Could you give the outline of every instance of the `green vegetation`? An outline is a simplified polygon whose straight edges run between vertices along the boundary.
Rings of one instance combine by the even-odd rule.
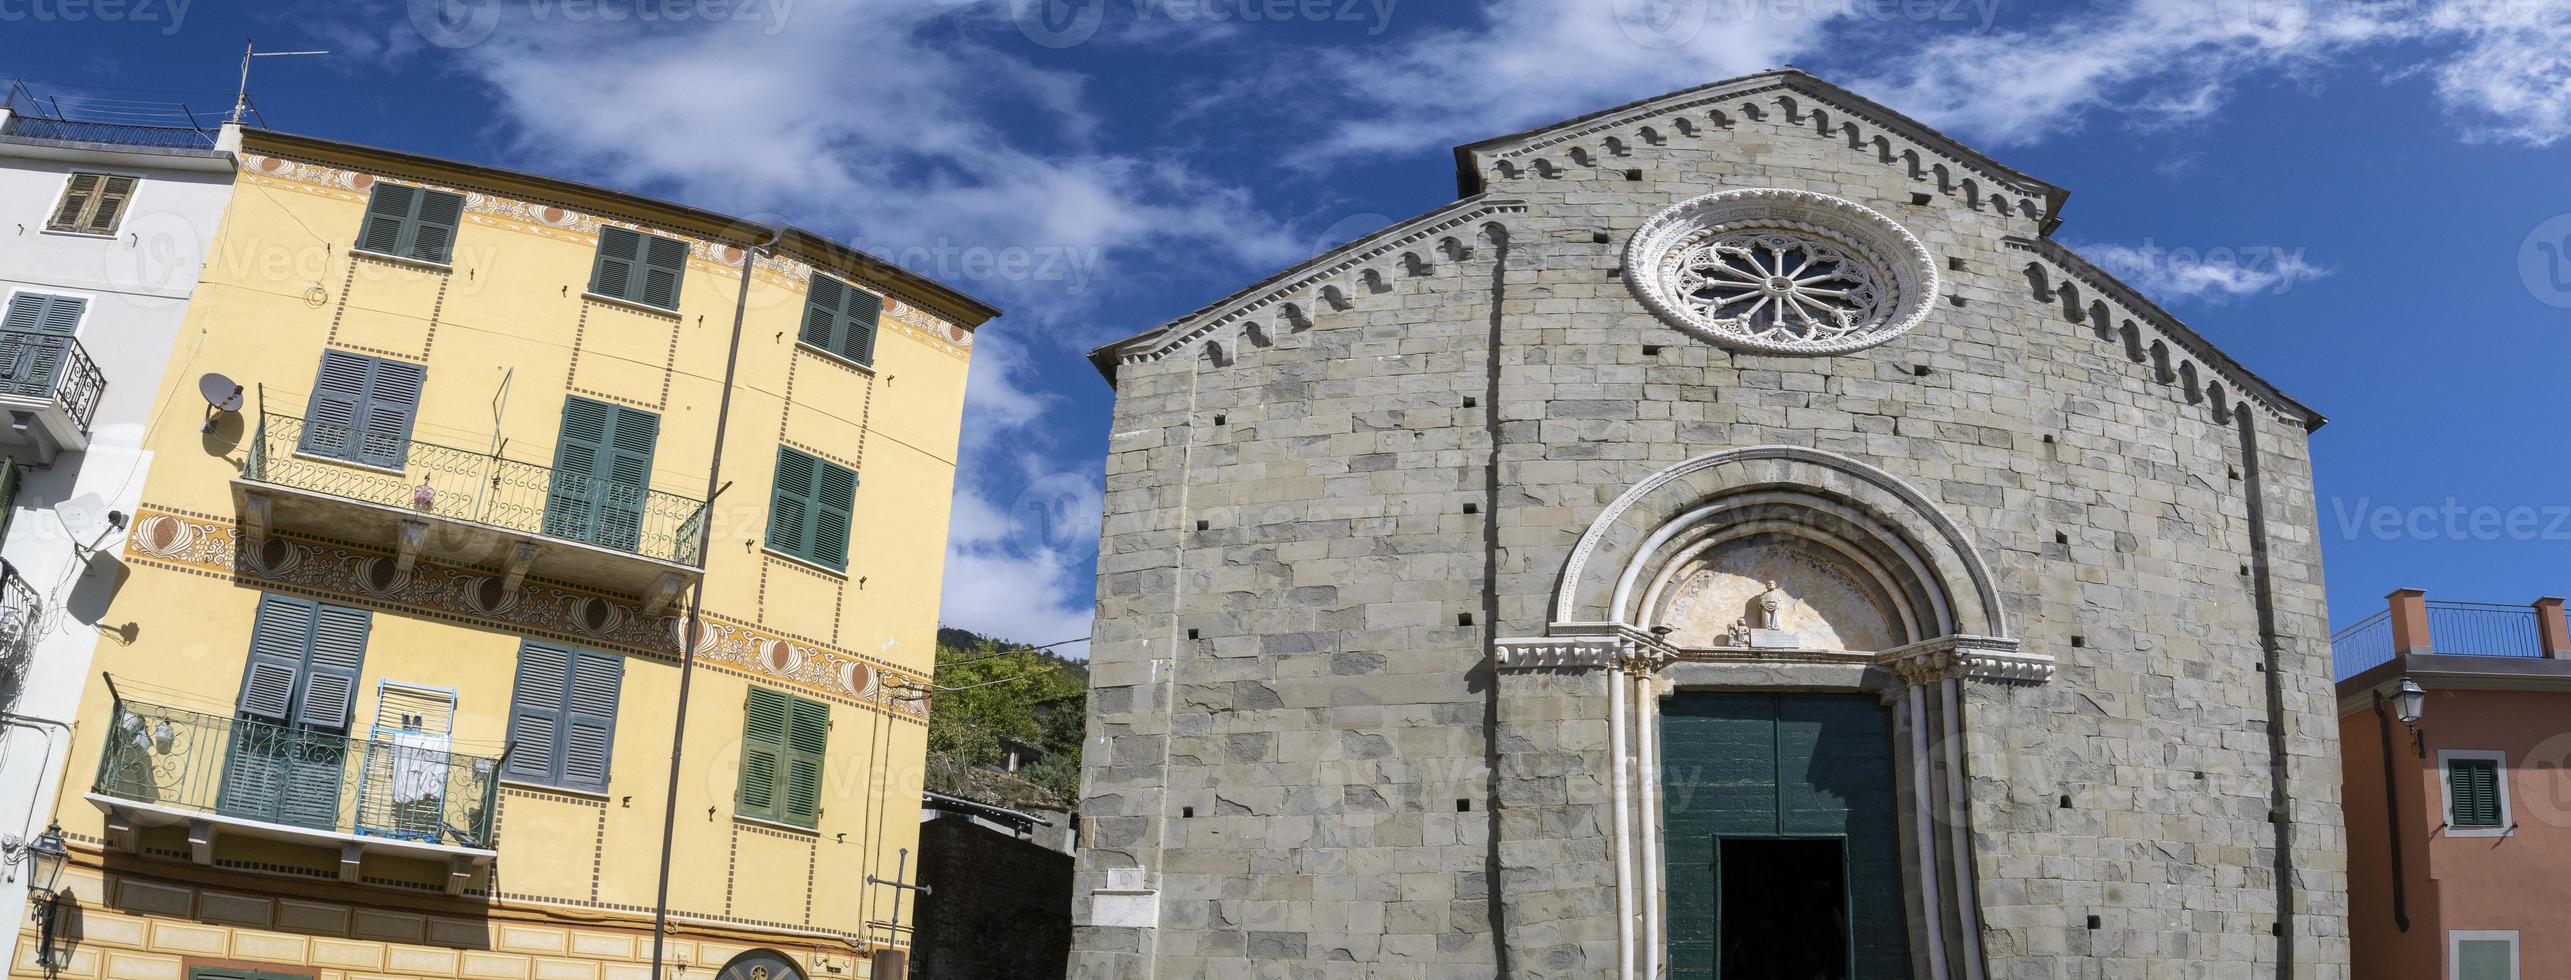
[[[962,630],[941,629],[929,728],[928,790],[1012,807],[1067,808],[1077,797],[1086,712],[1087,677],[1084,665],[1020,644],[1007,643]],[[1006,773],[1010,742],[1032,750],[1036,757],[1013,775]]]

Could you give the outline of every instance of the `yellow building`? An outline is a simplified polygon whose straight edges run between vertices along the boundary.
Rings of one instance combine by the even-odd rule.
[[[997,310],[819,237],[544,177],[255,129],[237,136],[240,173],[141,440],[155,459],[129,527],[103,558],[126,566],[106,613],[55,813],[72,850],[52,927],[22,931],[11,975],[142,980],[423,977],[487,980],[646,980],[670,800],[667,977],[898,977],[912,897],[897,887],[916,852],[928,676],[971,332]],[[684,748],[673,786],[671,747],[683,722]],[[694,637],[694,667],[682,671],[681,635]]]

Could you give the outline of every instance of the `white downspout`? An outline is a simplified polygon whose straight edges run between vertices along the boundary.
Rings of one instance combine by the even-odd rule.
[[[1663,946],[1662,932],[1663,858],[1663,833],[1658,786],[1660,779],[1660,735],[1657,722],[1658,701],[1656,680],[1649,674],[1636,677],[1637,715],[1636,737],[1639,741],[1641,810],[1640,815],[1643,889],[1641,893],[1644,943],[1642,949],[1645,967],[1642,980],[1660,980],[1662,968]]]
[[[1945,980],[1950,975],[1943,934],[1940,879],[1937,857],[1937,832],[1931,799],[1934,785],[1930,771],[1925,694],[1922,688],[1914,684],[1906,692],[1912,757],[1917,846],[1931,980]]]
[[[1961,681],[1951,677],[1942,683],[1946,762],[1949,794],[1947,809],[1953,850],[1950,861],[1959,913],[1959,946],[1969,980],[1983,980],[1984,969],[1978,949],[1978,912],[1971,886],[1968,833],[1963,817],[1967,798],[1963,780],[1960,742],[1962,735],[1958,692]]]
[[[1613,845],[1617,876],[1618,950],[1618,977],[1622,980],[1634,980],[1634,907],[1635,892],[1630,837],[1632,815],[1627,784],[1627,684],[1619,650],[1609,667],[1611,780],[1614,815]]]

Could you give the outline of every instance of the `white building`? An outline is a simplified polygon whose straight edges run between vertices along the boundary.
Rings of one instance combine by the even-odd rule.
[[[35,824],[61,790],[70,721],[100,637],[136,639],[102,614],[125,576],[116,555],[151,459],[139,446],[156,391],[164,384],[195,386],[198,378],[181,367],[165,380],[185,311],[234,181],[236,162],[228,140],[206,131],[52,118],[0,109],[0,385],[0,553],[9,567],[0,588],[0,811],[0,840],[13,851],[45,830]],[[25,921],[28,883],[24,863],[0,869],[0,921]],[[184,655],[185,638],[166,638],[173,654]]]

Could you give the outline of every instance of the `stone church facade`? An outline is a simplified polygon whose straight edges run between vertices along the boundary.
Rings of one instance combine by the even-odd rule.
[[[1461,197],[1092,356],[1117,388],[1102,544],[1072,978],[1909,977],[1945,980],[2151,976],[2338,978],[2346,976],[2345,880],[2323,592],[2307,434],[2323,420],[2052,239],[2065,193],[1827,82],[1788,69],[1721,82],[1459,149]]]

